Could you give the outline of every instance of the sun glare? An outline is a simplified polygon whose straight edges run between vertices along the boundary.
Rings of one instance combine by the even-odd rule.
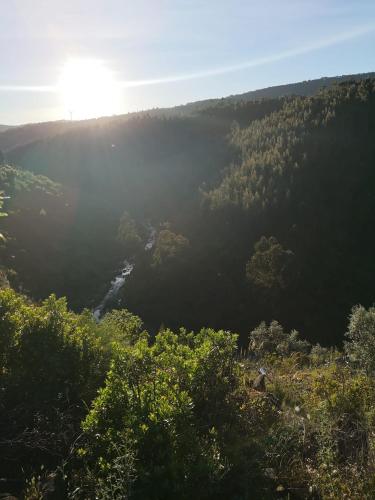
[[[82,119],[93,118],[121,113],[121,97],[120,86],[116,80],[112,71],[108,69],[102,61],[91,59],[70,59],[65,64],[62,70],[59,85],[65,113],[67,118],[76,119]]]

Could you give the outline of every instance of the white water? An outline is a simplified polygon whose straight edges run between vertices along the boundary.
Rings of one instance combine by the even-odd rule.
[[[147,228],[149,231],[149,237],[147,242],[145,246],[145,251],[148,251],[152,249],[155,243],[156,239],[156,229],[148,223]]]
[[[111,285],[107,293],[100,304],[93,310],[93,315],[96,320],[99,321],[101,317],[104,310],[108,303],[113,302],[116,298],[120,290],[125,283],[128,277],[134,269],[134,264],[127,260],[124,260],[122,269],[120,273],[111,281]],[[148,223],[147,227],[149,231],[149,236],[144,248],[146,251],[150,251],[153,247],[155,243],[156,237],[156,229],[149,224]]]

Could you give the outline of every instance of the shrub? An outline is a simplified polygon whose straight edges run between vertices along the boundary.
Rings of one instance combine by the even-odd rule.
[[[371,307],[367,310],[361,305],[353,307],[349,320],[348,332],[346,332],[346,336],[350,341],[345,343],[345,349],[350,358],[354,361],[358,362],[361,367],[368,373],[373,373],[375,370],[375,307]]]
[[[276,321],[272,321],[268,326],[264,321],[250,333],[249,340],[249,351],[259,357],[265,356],[267,354],[287,355],[293,352],[308,353],[312,346],[305,340],[301,340],[297,331],[293,329],[290,333],[284,332],[283,327]]]
[[[131,217],[128,212],[124,211],[121,217],[118,228],[117,235],[117,240],[125,246],[128,250],[131,253],[139,249],[142,244],[142,240],[140,236],[135,221]]]
[[[294,256],[293,252],[289,250],[285,250],[275,237],[267,238],[263,235],[260,240],[254,245],[254,253],[246,265],[246,276],[249,281],[258,287],[266,289],[284,289],[290,281],[291,273],[291,266]]]
[[[189,245],[189,240],[180,234],[176,234],[168,229],[164,229],[160,231],[156,240],[153,256],[152,265],[155,267],[175,261],[183,257]]]
[[[54,468],[69,450],[71,443],[80,430],[80,422],[86,411],[86,405],[90,404],[103,381],[109,365],[109,354],[104,351],[97,327],[90,313],[86,311],[80,315],[68,312],[65,300],[51,296],[39,305],[33,304],[9,288],[0,290],[0,364],[1,381],[0,403],[1,407],[0,426],[0,467],[4,475],[9,474],[23,477],[41,465]]]
[[[109,475],[118,457],[117,447],[124,445],[132,449],[136,457],[135,468],[136,479],[133,489],[133,498],[164,499],[180,497],[187,498],[197,494],[199,498],[209,498],[227,469],[227,464],[223,451],[222,436],[234,415],[229,399],[236,383],[234,372],[234,354],[236,347],[236,337],[226,332],[203,330],[195,336],[182,330],[177,334],[165,329],[156,337],[155,344],[150,346],[147,339],[139,340],[134,346],[118,348],[105,384],[84,423],[86,442],[84,453],[90,468],[105,482],[109,482]]]

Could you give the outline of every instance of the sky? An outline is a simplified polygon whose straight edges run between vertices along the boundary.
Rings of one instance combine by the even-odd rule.
[[[202,99],[225,96],[265,87],[328,76],[375,71],[375,0],[126,0],[4,0],[1,5],[0,32],[0,123],[8,125],[51,120],[85,118],[84,113],[103,114],[117,114],[158,107],[172,106]]]

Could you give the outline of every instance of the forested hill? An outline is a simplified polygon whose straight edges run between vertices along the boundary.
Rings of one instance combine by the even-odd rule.
[[[160,108],[110,117],[70,122],[65,120],[31,124],[14,127],[0,125],[0,150],[6,151],[21,147],[27,144],[65,133],[71,129],[100,127],[108,123],[113,124],[126,121],[135,117],[150,116],[158,117],[187,116],[195,115],[219,104],[225,105],[230,102],[240,102],[255,101],[263,99],[275,99],[288,96],[311,96],[316,94],[320,89],[329,87],[347,81],[358,81],[368,78],[375,78],[375,73],[358,74],[327,77],[265,88],[226,97],[203,100],[169,108]]]
[[[241,99],[249,100],[266,99],[290,96],[312,96],[318,93],[319,90],[349,81],[359,81],[361,80],[375,77],[375,72],[369,73],[337,76],[331,77],[326,77],[289,84],[270,87],[228,97],[228,99],[232,99],[236,100]]]
[[[122,121],[105,120],[92,127],[79,127],[8,152],[8,160],[36,174],[43,174],[61,185],[61,194],[14,195],[8,203],[9,216],[1,222],[9,241],[1,253],[8,267],[13,269],[14,282],[38,299],[53,291],[65,296],[76,310],[98,304],[124,258],[131,256],[136,266],[123,291],[120,304],[141,316],[152,333],[162,324],[173,327],[183,324],[189,328],[208,326],[237,331],[245,336],[259,321],[277,319],[288,328],[296,328],[310,340],[329,344],[342,342],[348,314],[354,304],[370,305],[374,301],[375,279],[373,219],[375,211],[375,79],[343,83],[308,97],[300,96],[248,101],[221,100],[191,115],[162,116],[145,114]],[[151,253],[144,252],[145,226],[150,222],[157,231],[156,245]]]

